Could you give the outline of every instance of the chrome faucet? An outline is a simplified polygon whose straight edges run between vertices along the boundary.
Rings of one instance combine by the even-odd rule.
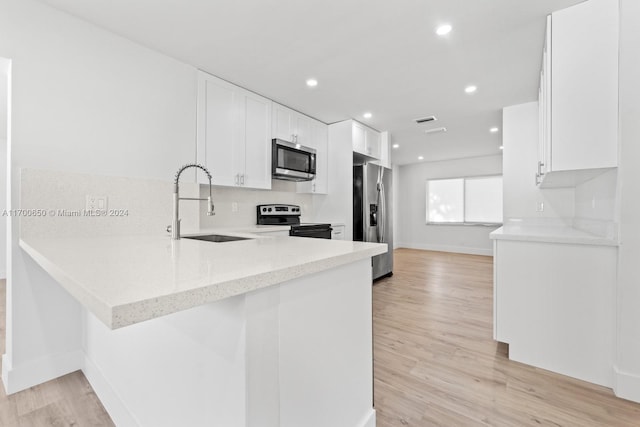
[[[170,229],[172,239],[176,240],[180,239],[179,200],[191,200],[202,201],[206,200],[208,205],[207,215],[211,216],[215,215],[213,202],[212,201],[212,177],[208,170],[203,165],[193,163],[195,164],[187,164],[181,167],[176,174],[174,183],[173,200],[173,216],[172,225],[169,227]],[[205,199],[203,198],[179,198],[179,178],[183,171],[192,167],[202,169],[207,176],[209,181],[209,197]]]

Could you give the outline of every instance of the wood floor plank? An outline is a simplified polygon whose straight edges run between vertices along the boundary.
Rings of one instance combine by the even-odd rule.
[[[375,407],[378,414],[378,427],[413,426],[578,426],[582,427],[609,426],[623,427],[640,426],[640,405],[617,398],[609,389],[508,360],[508,346],[492,341],[492,297],[493,263],[491,257],[399,249],[395,253],[394,276],[377,282],[373,287]]]

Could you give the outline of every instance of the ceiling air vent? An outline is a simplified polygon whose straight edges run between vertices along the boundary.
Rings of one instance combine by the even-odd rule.
[[[434,116],[429,116],[427,117],[415,119],[415,122],[418,124],[422,124],[435,121],[438,119]]]
[[[438,127],[440,128],[436,128],[425,130],[425,133],[429,134],[442,132],[446,132],[447,130],[447,128],[445,127]]]

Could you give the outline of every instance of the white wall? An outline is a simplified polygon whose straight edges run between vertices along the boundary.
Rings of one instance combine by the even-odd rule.
[[[503,198],[504,204],[503,208],[505,221],[516,219],[536,220],[541,221],[556,219],[570,222],[574,214],[574,189],[539,189],[535,182],[535,175],[537,171],[538,121],[538,102],[532,102],[503,108],[503,118],[504,194]],[[544,211],[539,212],[538,208],[542,202]]]
[[[426,180],[433,179],[502,174],[502,155],[491,156],[434,162],[420,163],[400,166],[398,174],[394,177],[398,183],[397,203],[398,209],[394,214],[397,218],[398,228],[395,239],[396,247],[400,247],[475,254],[492,255],[492,244],[489,238],[489,233],[495,231],[496,227],[456,225],[426,225]]]
[[[8,155],[7,137],[8,113],[8,88],[9,68],[10,62],[6,59],[0,57],[0,212],[4,211],[7,206],[6,200],[7,196],[7,177]],[[7,218],[3,216],[0,220],[0,279],[6,278],[7,233]]]
[[[195,156],[196,70],[190,67],[31,0],[3,0],[0,18],[0,56],[12,59],[12,166],[11,205],[19,206],[17,176],[19,168],[25,167],[109,175],[150,177],[170,180],[179,165],[193,161]],[[80,348],[80,306],[18,248],[18,222],[11,220],[12,259],[8,277],[7,348],[3,363],[3,379],[9,393],[78,368],[77,352]]]
[[[619,396],[640,402],[640,276],[638,265],[640,258],[640,180],[640,119],[640,82],[637,77],[640,73],[640,58],[637,54],[640,50],[640,29],[637,24],[640,20],[640,3],[636,0],[621,0],[620,71],[620,86],[619,90],[620,102],[620,162],[619,175],[620,215],[620,237],[617,297],[617,341],[615,375],[616,379],[615,391]]]

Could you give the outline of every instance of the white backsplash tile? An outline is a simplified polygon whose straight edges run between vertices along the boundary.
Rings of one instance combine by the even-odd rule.
[[[272,190],[260,190],[230,187],[213,187],[213,199],[215,207],[215,216],[206,216],[206,206],[202,206],[200,210],[200,227],[205,228],[242,226],[256,225],[256,205],[272,203],[301,205],[302,221],[308,221],[312,218],[313,208],[313,196],[309,194],[297,194],[295,182],[291,182],[279,180],[272,180]],[[209,192],[208,185],[200,185],[200,197],[206,197]],[[238,212],[233,212],[233,205],[237,204]]]
[[[103,176],[31,169],[22,169],[20,181],[20,206],[16,209],[43,209],[47,216],[21,216],[21,236],[44,236],[48,237],[159,234],[168,235],[166,228],[172,221],[172,204],[173,182],[157,180]],[[128,211],[126,216],[103,216],[97,217],[83,216],[87,195],[108,196],[108,209],[120,209]],[[180,215],[183,229],[199,228],[199,204],[207,205],[203,202],[182,201],[180,205]],[[187,182],[180,182],[180,192],[182,197],[196,197],[198,193],[198,184]],[[61,211],[72,213],[78,212],[81,216],[62,216]]]

